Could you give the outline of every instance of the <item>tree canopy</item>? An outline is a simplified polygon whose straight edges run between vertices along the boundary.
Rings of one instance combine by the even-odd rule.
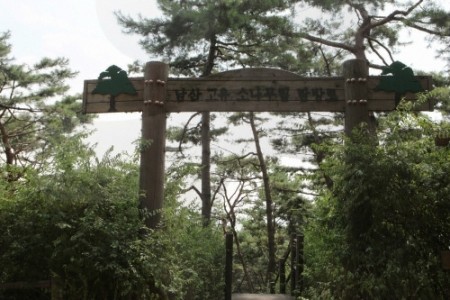
[[[9,33],[3,33],[0,37],[0,132],[2,153],[1,157],[3,170],[7,173],[7,180],[14,181],[20,178],[28,167],[36,168],[51,162],[52,148],[69,136],[74,134],[79,125],[90,121],[92,118],[81,114],[81,102],[79,97],[67,94],[69,88],[66,82],[76,74],[68,66],[68,60],[64,58],[44,58],[31,66],[23,64],[16,64],[10,55],[11,47],[8,43]]]

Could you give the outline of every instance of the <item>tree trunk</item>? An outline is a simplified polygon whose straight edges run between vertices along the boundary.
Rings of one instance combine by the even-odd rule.
[[[254,113],[250,112],[249,118],[254,140],[258,159],[262,175],[263,180],[264,192],[266,207],[267,228],[268,242],[268,258],[269,258],[267,270],[267,281],[269,285],[274,279],[273,277],[276,271],[275,246],[275,230],[273,212],[273,201],[271,195],[270,179],[267,170],[267,166],[261,149],[259,137],[256,127],[254,119]]]
[[[210,112],[202,112],[201,140],[202,146],[201,183],[201,191],[203,226],[207,227],[210,223],[212,206],[211,191],[211,180],[210,175],[211,165],[210,161],[211,157],[210,144],[211,140],[210,131]],[[202,76],[202,77],[211,75],[214,65],[214,61],[216,57],[216,45],[217,41],[216,37],[213,33],[210,40],[210,47],[208,56]]]
[[[1,141],[3,144],[4,151],[5,155],[6,169],[6,178],[7,182],[11,182],[15,181],[19,178],[18,176],[14,174],[14,162],[16,158],[16,156],[10,142],[10,135],[6,128],[5,123],[4,125],[1,121],[0,124],[0,129]]]
[[[203,224],[205,227],[209,225],[211,217],[211,205],[212,201],[211,196],[211,181],[210,177],[211,165],[210,160],[211,156],[210,145],[210,112],[203,112],[202,115],[201,138],[202,144],[202,152],[201,175],[201,188],[202,210]]]

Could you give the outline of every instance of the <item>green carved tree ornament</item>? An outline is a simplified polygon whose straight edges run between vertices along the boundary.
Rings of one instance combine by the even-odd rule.
[[[413,70],[409,67],[399,61],[395,61],[390,65],[384,68],[381,75],[387,75],[382,77],[379,83],[374,90],[379,90],[389,92],[395,92],[395,105],[397,106],[404,95],[408,92],[414,93],[423,92],[424,90],[420,83],[415,76]],[[392,74],[389,77],[388,74]]]
[[[115,105],[116,105],[115,99],[119,94],[123,94],[136,95],[137,91],[136,90],[129,79],[126,72],[120,68],[115,65],[112,65],[99,75],[97,85],[93,91],[92,94],[110,95],[110,105],[109,112],[117,112]]]

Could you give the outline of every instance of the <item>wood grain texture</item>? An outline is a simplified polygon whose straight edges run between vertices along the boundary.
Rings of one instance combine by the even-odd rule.
[[[144,104],[142,114],[141,160],[140,163],[140,177],[139,181],[140,193],[140,208],[146,209],[151,214],[146,220],[146,225],[150,228],[156,228],[160,221],[161,210],[163,206],[164,192],[165,164],[166,119],[166,114],[162,106],[151,104]],[[168,65],[160,62],[149,62],[145,68],[145,79],[154,81],[159,80],[167,81],[168,73]],[[144,94],[145,98],[163,99],[166,93],[166,89],[164,85],[154,83],[145,85]]]
[[[166,86],[167,90],[164,99],[159,99],[165,102],[164,108],[165,112],[230,111],[242,112],[246,111],[263,112],[271,111],[278,112],[310,112],[317,111],[344,112],[346,105],[345,90],[346,82],[344,77],[328,77],[306,78],[290,72],[275,69],[257,68],[255,69],[244,69],[224,72],[201,78],[168,78]],[[369,111],[390,111],[395,109],[395,94],[375,90],[382,76],[370,76],[367,82],[368,93],[367,98]],[[137,95],[118,95],[115,99],[117,112],[132,112],[143,111],[144,100],[156,100],[146,98],[144,94],[144,77],[129,78],[137,91]],[[83,113],[104,113],[109,111],[110,99],[109,95],[92,94],[98,80],[86,80],[84,84],[83,101]],[[431,77],[416,76],[425,90],[432,90],[432,85]],[[433,110],[433,104],[431,101],[416,108],[416,110]],[[418,95],[409,93],[405,95],[406,100],[415,101]]]
[[[349,136],[353,129],[363,123],[369,124],[369,112],[368,105],[369,101],[368,84],[364,79],[368,79],[368,66],[366,61],[358,59],[352,59],[343,63],[343,74],[346,82],[345,89],[345,114],[344,131]]]

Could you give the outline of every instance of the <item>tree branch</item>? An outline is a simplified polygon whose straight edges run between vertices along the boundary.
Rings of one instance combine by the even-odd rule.
[[[442,36],[450,36],[450,34],[446,34],[442,32],[434,30],[429,29],[422,26],[420,26],[416,23],[411,23],[405,18],[397,17],[392,20],[394,20],[402,22],[406,25],[404,26],[410,27],[417,30],[433,35]]]
[[[389,49],[380,42],[374,38],[368,37],[367,39],[370,47],[375,54],[382,60],[385,65],[389,65],[388,64],[382,56],[374,46],[372,42],[374,42],[376,43],[386,51],[391,59],[391,61],[394,61],[392,54]]]
[[[182,144],[185,137],[188,129],[188,125],[189,125],[193,118],[200,114],[200,112],[197,112],[190,117],[186,123],[183,128],[182,134],[179,142],[178,149],[184,159],[185,156],[182,149]]]
[[[217,186],[212,195],[211,200],[210,207],[212,207],[216,198],[218,193],[219,193],[221,187],[224,182],[225,178],[221,177],[223,178],[220,178],[219,184]]]
[[[353,47],[343,43],[336,42],[330,41],[325,39],[310,35],[310,34],[305,33],[300,36],[312,42],[315,42],[332,47],[337,48],[343,49],[348,51],[352,53],[355,53],[356,51],[357,50]]]
[[[203,200],[203,197],[200,191],[193,185],[187,189],[182,190],[179,192],[184,193],[186,193],[192,190],[193,190],[197,193],[201,200],[202,198]]]
[[[43,110],[35,109],[30,107],[24,108],[26,107],[7,106],[9,105],[0,104],[0,108],[3,109],[9,110],[26,111],[32,113],[43,112]]]
[[[386,24],[392,21],[397,19],[395,18],[399,15],[407,16],[423,2],[423,0],[419,0],[418,2],[405,11],[396,10],[391,13],[387,16],[378,21],[372,22],[371,23],[367,25],[369,30],[373,28],[381,26]]]

